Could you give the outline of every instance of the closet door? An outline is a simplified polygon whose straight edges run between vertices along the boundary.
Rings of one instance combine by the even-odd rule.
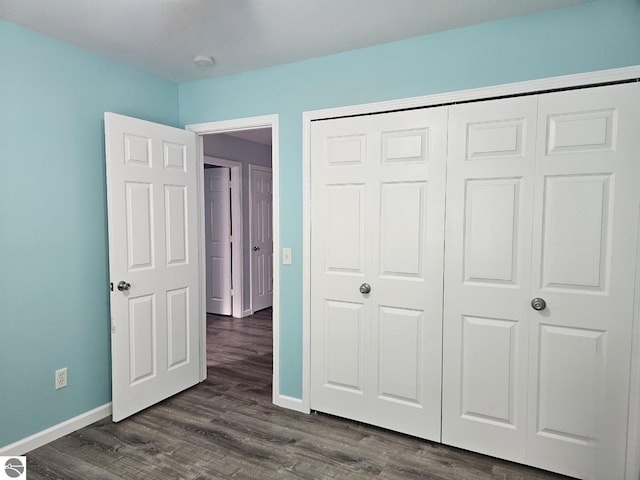
[[[581,478],[624,479],[634,289],[635,281],[638,216],[640,200],[640,86],[636,83],[541,95],[539,102],[532,273],[532,297],[544,298],[547,307],[540,311],[530,310],[529,412],[527,446],[527,463]]]
[[[636,128],[640,121],[640,88],[637,83],[501,100],[450,107],[446,240],[443,381],[443,442],[584,479],[624,479],[630,364],[640,193],[640,137]]]
[[[311,408],[433,440],[440,440],[442,283],[444,223],[444,180],[447,108],[432,109],[316,122],[312,125],[311,146],[311,191],[312,213],[311,264]]]
[[[445,273],[442,441],[451,445],[524,463],[527,414],[527,363],[528,355],[532,210],[535,152],[537,99],[533,96],[466,104],[450,107],[447,171],[447,209]]]

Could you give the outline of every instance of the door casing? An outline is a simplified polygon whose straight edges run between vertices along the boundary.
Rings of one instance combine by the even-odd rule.
[[[613,82],[621,82],[640,78],[640,66],[629,67],[562,76],[460,91],[381,102],[303,112],[303,282],[303,294],[302,397],[298,410],[304,412],[310,412],[310,397],[311,383],[310,379],[311,323],[311,196],[310,191],[311,179],[310,175],[311,155],[310,143],[311,135],[311,122],[316,120],[357,115],[365,115],[397,110],[416,108],[528,94],[550,90],[591,86]],[[635,305],[633,322],[632,361],[630,389],[629,427],[628,431],[626,477],[629,480],[638,478],[640,474],[640,423],[636,420],[640,418],[640,255],[636,255],[637,286],[635,294]]]
[[[279,366],[280,362],[280,300],[279,296],[280,286],[280,230],[279,207],[279,174],[280,170],[279,149],[279,118],[277,114],[186,125],[184,129],[195,132],[199,137],[196,142],[199,195],[199,224],[198,233],[200,253],[204,259],[205,250],[204,201],[203,179],[204,175],[204,158],[203,135],[216,134],[239,130],[246,130],[262,128],[271,128],[272,136],[273,207],[273,236],[274,240],[273,271],[274,278],[272,323],[273,327],[273,367],[272,400],[274,404],[290,409],[301,410],[301,401],[280,394]],[[202,315],[200,352],[201,352],[200,370],[201,380],[205,380],[207,376],[206,355],[206,315]],[[199,274],[200,282],[201,310],[205,312],[206,292],[206,271],[204,263],[201,261]]]

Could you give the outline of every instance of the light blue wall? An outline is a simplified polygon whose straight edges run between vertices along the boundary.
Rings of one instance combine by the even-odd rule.
[[[0,447],[6,445],[111,401],[110,364],[110,338],[107,284],[107,246],[103,112],[111,111],[172,125],[178,124],[177,84],[132,69],[0,20]],[[69,387],[54,391],[54,370],[67,366]]]
[[[293,247],[294,266],[281,268],[281,394],[300,398],[302,391],[302,197],[302,140],[301,117],[302,111],[415,96],[567,74],[640,64],[640,2],[636,0],[598,0],[578,6],[529,16],[504,20],[301,62],[224,77],[183,84],[179,86],[180,124],[188,124],[276,113],[280,115],[280,192],[281,245]]]

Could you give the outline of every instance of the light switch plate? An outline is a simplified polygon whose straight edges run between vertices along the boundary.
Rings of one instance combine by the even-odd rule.
[[[291,265],[292,263],[292,253],[291,248],[283,248],[282,251],[282,261],[283,265]]]

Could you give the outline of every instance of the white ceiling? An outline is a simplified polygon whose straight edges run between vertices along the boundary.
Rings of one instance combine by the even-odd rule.
[[[179,82],[271,66],[475,24],[498,19],[582,3],[586,0],[0,0],[0,17],[28,28],[99,53],[115,60]],[[208,68],[196,67],[191,60],[196,53],[215,57],[215,66]]]

